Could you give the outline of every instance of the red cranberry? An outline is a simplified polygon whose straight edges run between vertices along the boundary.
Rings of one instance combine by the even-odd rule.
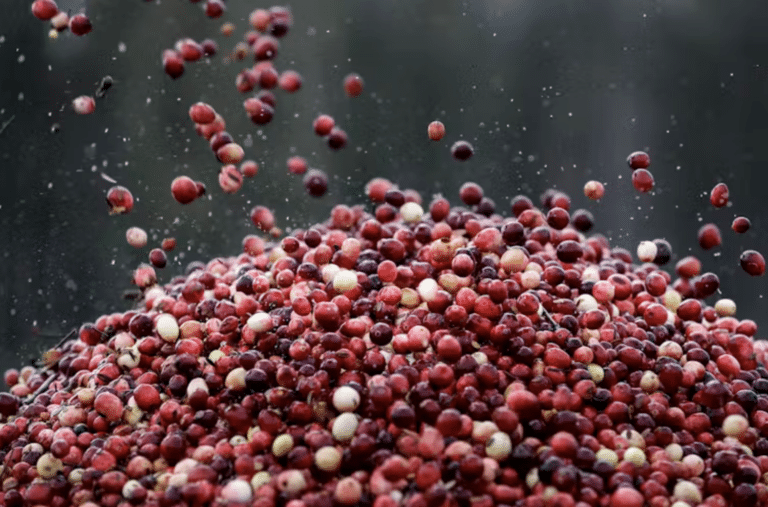
[[[760,253],[754,250],[745,250],[740,257],[740,265],[745,272],[752,276],[762,276],[765,272],[765,259]]]
[[[451,149],[451,153],[453,157],[457,160],[461,161],[465,161],[472,157],[474,153],[474,148],[469,142],[465,141],[458,141],[452,145]]]
[[[627,162],[630,168],[634,170],[639,169],[647,169],[650,165],[650,158],[648,154],[641,151],[637,151],[630,154],[627,159]]]

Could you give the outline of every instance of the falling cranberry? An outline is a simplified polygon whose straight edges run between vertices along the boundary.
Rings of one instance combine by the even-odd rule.
[[[278,84],[281,89],[289,93],[293,93],[297,91],[301,88],[303,80],[301,75],[297,72],[292,70],[288,70],[280,74]]]
[[[303,157],[297,156],[293,156],[288,159],[287,162],[288,171],[293,174],[299,175],[303,175],[307,172],[308,166],[307,161]]]
[[[176,79],[184,73],[184,60],[175,50],[165,50],[162,55],[162,60],[165,73],[173,79]]]
[[[269,209],[264,206],[255,206],[251,211],[250,216],[253,223],[260,229],[265,232],[270,231],[274,227],[275,223],[274,215]]]
[[[672,254],[672,249],[670,244],[667,240],[663,239],[656,239],[652,242],[656,247],[656,253],[652,262],[660,266],[667,264],[671,260]]]
[[[721,245],[722,241],[720,230],[714,223],[710,223],[702,226],[698,232],[698,242],[702,249],[709,250]]]
[[[739,234],[745,233],[750,229],[751,225],[751,221],[746,217],[741,216],[735,218],[732,223],[731,227],[733,231]]]
[[[587,198],[594,200],[599,200],[604,197],[605,191],[603,184],[598,181],[594,180],[590,180],[585,184],[584,189],[584,193]]]
[[[716,208],[721,208],[727,205],[729,200],[729,189],[725,183],[719,183],[713,188],[710,194],[710,201],[712,205]]]
[[[453,157],[457,160],[461,161],[465,161],[472,157],[474,153],[474,148],[469,142],[461,140],[453,144],[451,148],[451,153]]]
[[[34,16],[41,20],[45,21],[49,20],[55,16],[59,12],[56,4],[54,0],[35,0],[32,4],[31,9]]]
[[[315,197],[322,197],[327,192],[328,178],[325,172],[317,169],[310,169],[305,175],[303,179],[303,183],[306,190],[309,195]]]
[[[165,267],[167,263],[167,256],[163,250],[164,249],[155,248],[150,251],[149,256],[149,260],[152,265],[157,268],[161,269]]]
[[[269,11],[265,9],[256,9],[250,13],[249,18],[249,22],[251,26],[260,32],[265,32],[267,29],[271,20],[271,15]]]
[[[249,178],[256,176],[259,168],[257,163],[252,160],[244,160],[240,166],[240,170],[244,177]]]
[[[634,171],[632,175],[632,182],[634,187],[637,191],[645,193],[653,189],[654,185],[654,179],[651,173],[647,170],[642,168]]]
[[[81,36],[86,34],[92,31],[92,25],[89,19],[86,15],[82,14],[76,14],[70,18],[69,23],[69,27],[71,32],[77,36]]]
[[[637,151],[630,154],[627,159],[627,163],[632,170],[643,169],[647,169],[650,165],[650,158],[648,154],[642,151]]]
[[[358,74],[352,73],[346,76],[343,83],[346,94],[350,97],[357,97],[362,93],[364,84],[362,78]]]
[[[202,124],[211,124],[216,118],[216,111],[209,105],[203,102],[199,102],[192,105],[189,110],[189,116],[195,123]]]
[[[201,43],[205,56],[214,56],[218,50],[218,46],[216,42],[211,39],[204,39]]]
[[[239,144],[230,142],[222,146],[216,150],[216,156],[219,161],[225,164],[239,164],[243,160],[244,154],[244,150]]]
[[[171,251],[175,249],[177,243],[176,239],[171,237],[167,237],[162,240],[161,246],[162,250],[167,251]]]
[[[198,60],[203,57],[204,52],[203,47],[191,38],[185,38],[180,40],[175,44],[174,48],[183,59],[188,62],[193,62]]]
[[[279,49],[280,43],[275,37],[269,36],[261,36],[256,42],[253,47],[255,57],[257,61],[271,60],[275,58]]]
[[[346,132],[338,127],[333,127],[327,139],[328,146],[333,150],[337,150],[341,149],[346,146],[347,140],[347,136]]]
[[[206,0],[205,8],[204,6],[206,16],[215,19],[221,17],[225,10],[226,10],[226,6],[222,0]]]
[[[243,175],[234,164],[228,164],[223,166],[218,177],[220,188],[226,193],[232,194],[237,192],[242,188],[243,180]]]
[[[740,265],[745,272],[752,276],[762,276],[765,272],[765,260],[761,253],[754,250],[745,250],[740,257]]]
[[[314,120],[313,124],[313,128],[316,134],[320,136],[325,136],[329,134],[335,125],[335,120],[331,116],[327,115],[320,115]]]
[[[182,204],[188,204],[194,201],[198,197],[199,191],[197,183],[187,176],[179,176],[173,180],[171,187],[171,191],[175,200]]]
[[[445,126],[441,121],[435,120],[429,124],[427,130],[429,139],[433,141],[437,141],[441,140],[444,136],[446,132]]]
[[[113,186],[108,191],[106,195],[106,200],[110,208],[110,214],[124,214],[128,213],[133,209],[134,203],[134,199],[130,191],[126,188],[122,186]]]
[[[72,104],[74,110],[77,114],[81,115],[85,115],[92,114],[95,110],[95,101],[93,97],[84,95],[73,99]]]

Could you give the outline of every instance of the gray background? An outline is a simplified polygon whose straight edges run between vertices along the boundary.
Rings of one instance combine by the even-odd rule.
[[[506,215],[510,198],[522,191],[535,198],[552,185],[571,194],[575,208],[587,205],[597,217],[596,231],[634,252],[638,240],[660,237],[671,239],[677,258],[692,252],[721,277],[723,295],[737,301],[740,317],[755,319],[765,331],[768,322],[765,279],[750,278],[738,268],[738,254],[747,247],[768,252],[765,168],[768,161],[768,12],[763,1],[722,2],[617,0],[613,1],[292,1],[295,25],[282,45],[276,66],[301,71],[305,87],[295,95],[279,94],[275,121],[261,130],[247,121],[233,79],[246,62],[223,63],[223,56],[246,31],[249,10],[270,5],[230,0],[228,13],[218,21],[206,19],[199,7],[183,0],[60,2],[61,9],[88,9],[95,31],[79,39],[67,33],[50,41],[47,26],[29,14],[29,0],[4,0],[0,31],[0,124],[14,118],[0,136],[0,369],[21,365],[81,322],[130,306],[120,296],[130,285],[130,269],[146,259],[149,247],[138,251],[125,244],[124,229],[135,224],[149,230],[152,247],[167,235],[177,236],[180,245],[160,280],[168,280],[190,261],[239,252],[242,236],[255,231],[246,214],[255,203],[274,207],[280,228],[303,227],[326,216],[334,202],[361,203],[364,184],[378,174],[420,191],[427,201],[437,191],[456,201],[458,187],[467,179],[480,183]],[[227,119],[229,133],[248,146],[245,154],[261,163],[260,173],[237,196],[221,195],[216,180],[218,166],[205,142],[194,134],[186,109],[197,100],[209,101]],[[215,37],[222,51],[215,59],[189,64],[183,78],[173,82],[162,73],[160,52],[182,37]],[[332,176],[327,197],[317,200],[307,198],[299,178],[286,174],[285,158],[298,153]],[[638,195],[632,188],[624,158],[636,149],[649,149],[657,187],[653,195]],[[311,131],[311,120],[320,112],[333,114],[350,135],[349,148],[334,154]],[[170,197],[169,182],[182,173],[205,181],[212,197],[183,208]],[[103,193],[111,186],[99,173],[103,172],[131,189],[138,201],[130,216],[108,217]],[[92,116],[77,117],[68,106],[73,96],[91,94],[106,73],[116,82]],[[702,253],[695,239],[699,225],[713,220],[723,229],[724,247]],[[730,185],[733,207],[713,211],[705,195],[720,180]],[[340,82],[352,70],[365,77],[366,92],[355,100],[345,97]],[[466,164],[451,160],[448,147],[459,138],[471,140],[476,156]],[[592,178],[606,182],[607,196],[599,203],[589,203],[582,193],[583,183]],[[426,125],[437,117],[447,125],[448,134],[440,144],[427,141]],[[736,213],[751,217],[753,230],[736,237],[728,227]],[[236,23],[236,35],[227,39],[217,32],[224,20]]]

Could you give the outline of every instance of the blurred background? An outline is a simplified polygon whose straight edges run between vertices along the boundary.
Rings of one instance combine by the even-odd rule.
[[[535,199],[550,186],[570,194],[573,208],[588,207],[597,218],[594,230],[633,252],[641,239],[668,238],[677,259],[692,253],[721,278],[721,295],[737,301],[737,317],[754,319],[760,326],[758,337],[768,337],[766,278],[751,278],[738,267],[739,252],[750,247],[768,254],[766,191],[768,183],[768,10],[762,0],[730,2],[615,0],[611,2],[506,0],[459,2],[441,0],[377,1],[291,1],[294,27],[282,41],[275,67],[300,71],[305,85],[294,95],[278,92],[275,119],[264,128],[250,124],[234,85],[235,75],[253,61],[224,61],[247,30],[250,10],[271,4],[230,0],[223,18],[208,20],[199,5],[184,0],[59,2],[60,10],[87,11],[95,30],[83,38],[64,32],[55,40],[48,37],[49,25],[30,15],[30,0],[4,0],[0,41],[0,370],[25,364],[82,322],[131,307],[122,294],[130,286],[130,273],[166,235],[176,237],[179,245],[159,275],[162,282],[181,272],[190,261],[240,253],[242,237],[256,231],[247,214],[256,203],[271,207],[284,231],[322,221],[335,203],[364,203],[363,185],[374,176],[386,176],[402,187],[419,190],[427,204],[437,192],[458,203],[458,187],[468,179],[482,185],[504,215],[509,215],[509,199],[522,192]],[[227,129],[261,168],[237,195],[223,195],[217,184],[218,163],[186,114],[189,106],[202,99],[225,117]],[[215,38],[221,51],[215,57],[187,64],[185,74],[174,82],[163,73],[160,53],[181,37]],[[285,160],[299,154],[330,175],[329,193],[321,199],[308,198],[299,177],[286,173]],[[633,189],[625,159],[635,149],[650,152],[656,191],[640,195]],[[330,113],[349,134],[348,148],[332,153],[310,126],[318,113]],[[181,173],[206,182],[209,196],[185,207],[172,200],[169,183]],[[132,214],[110,217],[103,197],[111,184],[104,175],[131,189],[137,201]],[[76,116],[70,106],[73,97],[94,92],[105,74],[116,82],[91,116]],[[696,241],[697,228],[711,220],[722,228],[723,246],[704,253]],[[715,211],[708,203],[709,190],[720,180],[729,184],[732,206]],[[471,141],[477,153],[468,163],[453,161],[448,147],[459,138]],[[126,243],[124,230],[136,224],[150,232],[149,246],[137,251]],[[342,79],[351,71],[365,79],[364,94],[352,100],[343,93]],[[590,178],[604,182],[607,194],[601,202],[588,202],[581,189]],[[428,140],[425,127],[436,118],[446,123],[447,135],[439,144]],[[751,232],[738,236],[729,229],[735,215],[746,215],[752,220]],[[226,21],[236,24],[233,37],[222,36],[219,28]]]

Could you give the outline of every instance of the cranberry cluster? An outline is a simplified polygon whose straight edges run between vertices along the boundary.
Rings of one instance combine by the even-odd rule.
[[[239,256],[189,264],[187,274],[159,287],[152,266],[141,266],[133,275],[144,296],[138,308],[101,317],[79,329],[78,337],[45,354],[46,366],[5,373],[12,392],[0,394],[3,505],[95,505],[116,506],[239,505],[309,507],[341,505],[404,506],[745,506],[768,505],[768,371],[763,365],[766,347],[754,340],[755,322],[735,319],[733,302],[705,303],[717,290],[719,280],[691,256],[677,262],[675,279],[658,267],[670,259],[669,244],[651,243],[654,263],[635,264],[627,250],[611,247],[603,236],[584,236],[592,221],[574,222],[568,196],[554,190],[543,194],[541,211],[524,195],[512,199],[512,218],[501,217],[477,184],[462,186],[460,208],[437,196],[425,214],[420,197],[379,178],[366,187],[375,209],[337,205],[326,223],[294,232],[275,245],[249,235]]]

